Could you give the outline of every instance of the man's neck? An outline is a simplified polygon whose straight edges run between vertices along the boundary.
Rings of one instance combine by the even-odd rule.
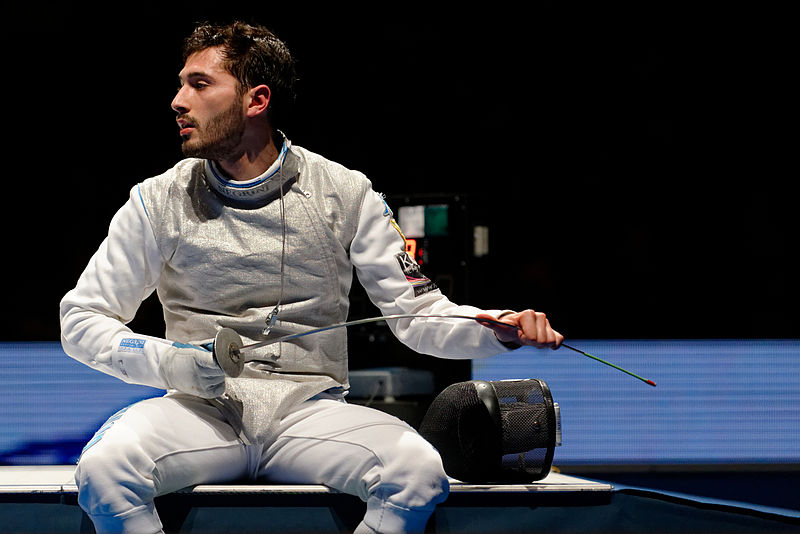
[[[278,157],[280,152],[279,148],[275,143],[275,136],[270,136],[268,140],[262,144],[256,149],[246,150],[241,156],[228,159],[217,160],[218,167],[233,181],[246,181],[261,175],[273,164]]]

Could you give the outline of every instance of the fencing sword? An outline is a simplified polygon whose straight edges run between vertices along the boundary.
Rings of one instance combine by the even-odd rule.
[[[241,337],[232,328],[223,328],[219,330],[214,339],[212,351],[215,359],[227,376],[234,377],[240,376],[246,362],[253,361],[259,361],[260,357],[246,358],[242,353],[273,344],[287,341],[335,329],[364,324],[392,320],[412,318],[436,318],[466,320],[498,325],[507,328],[522,330],[519,326],[510,324],[494,319],[464,315],[434,314],[397,314],[354,320],[316,328],[244,345]],[[587,353],[562,342],[561,346],[625,373],[655,388],[656,383],[605,360]]]

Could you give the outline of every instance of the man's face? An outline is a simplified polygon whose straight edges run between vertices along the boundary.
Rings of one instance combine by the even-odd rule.
[[[222,66],[222,59],[218,48],[209,48],[189,56],[179,75],[181,86],[172,103],[172,107],[178,114],[177,120],[182,140],[182,151],[188,157],[197,157],[218,160],[238,158],[242,152],[240,145],[245,129],[245,112],[242,95],[238,92],[239,82]]]

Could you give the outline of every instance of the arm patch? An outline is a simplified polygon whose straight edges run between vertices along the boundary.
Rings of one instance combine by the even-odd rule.
[[[412,257],[408,253],[404,251],[395,256],[407,280],[413,288],[415,297],[425,294],[438,289],[438,286],[431,280],[421,273],[420,267]]]

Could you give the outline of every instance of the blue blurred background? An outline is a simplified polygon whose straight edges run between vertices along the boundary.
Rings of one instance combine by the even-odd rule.
[[[556,450],[554,463],[559,466],[699,466],[800,464],[800,340],[571,340],[572,345],[657,382],[657,388],[568,350],[544,351],[528,348],[472,362],[472,378],[486,380],[538,377],[548,383],[554,398],[561,406],[564,445]],[[74,464],[83,445],[106,418],[124,406],[143,398],[164,394],[162,390],[127,384],[82,365],[66,355],[58,342],[0,342],[0,462],[7,464]]]

